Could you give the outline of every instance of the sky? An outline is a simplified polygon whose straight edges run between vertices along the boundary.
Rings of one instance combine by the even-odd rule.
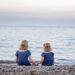
[[[48,24],[46,25],[55,24],[59,24],[57,23],[62,24],[63,22],[64,26],[66,24],[73,24],[74,26],[75,22],[75,0],[0,0],[0,25],[23,25],[21,24],[26,25],[31,25],[29,24],[34,25],[41,25]],[[54,22],[56,23],[53,23]]]

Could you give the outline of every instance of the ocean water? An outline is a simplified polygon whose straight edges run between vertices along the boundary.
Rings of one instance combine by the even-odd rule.
[[[28,40],[29,44],[29,50],[31,51],[32,55],[32,59],[36,61],[39,61],[41,58],[41,54],[43,51],[43,44],[47,42],[49,42],[51,44],[52,50],[55,54],[55,63],[58,64],[67,64],[72,65],[74,64],[75,66],[75,28],[73,27],[47,27],[49,26],[45,27],[41,27],[40,26],[36,27],[0,27],[0,60],[11,60],[15,61],[15,54],[18,49],[19,49],[19,45],[22,39],[23,40]]]

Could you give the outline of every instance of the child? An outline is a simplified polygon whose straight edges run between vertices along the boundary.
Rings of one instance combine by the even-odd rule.
[[[30,62],[35,65],[35,64],[32,60],[31,56],[31,52],[28,50],[28,41],[27,40],[23,40],[20,45],[20,47],[18,51],[16,53],[16,61],[18,65],[23,66],[21,65],[30,66],[31,65]],[[28,59],[29,57],[29,61]]]
[[[54,65],[54,54],[55,53],[51,52],[51,47],[49,43],[46,43],[42,46],[44,46],[44,51],[41,55],[41,59],[37,64],[37,65],[42,63],[43,66],[50,66]]]

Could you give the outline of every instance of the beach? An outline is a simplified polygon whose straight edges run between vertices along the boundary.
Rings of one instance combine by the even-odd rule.
[[[0,64],[0,75],[75,75],[75,65],[69,65],[71,66],[67,65],[61,65],[47,66],[21,66],[13,65],[9,64],[11,65],[5,64]]]
[[[15,61],[0,61],[0,75],[75,75],[75,65],[60,65],[46,66],[18,66]]]

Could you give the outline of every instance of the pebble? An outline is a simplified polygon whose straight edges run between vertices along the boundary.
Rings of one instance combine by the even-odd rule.
[[[75,65],[61,65],[47,66],[23,66],[11,65],[5,64],[7,65],[1,64],[0,65],[0,75],[75,75]]]

